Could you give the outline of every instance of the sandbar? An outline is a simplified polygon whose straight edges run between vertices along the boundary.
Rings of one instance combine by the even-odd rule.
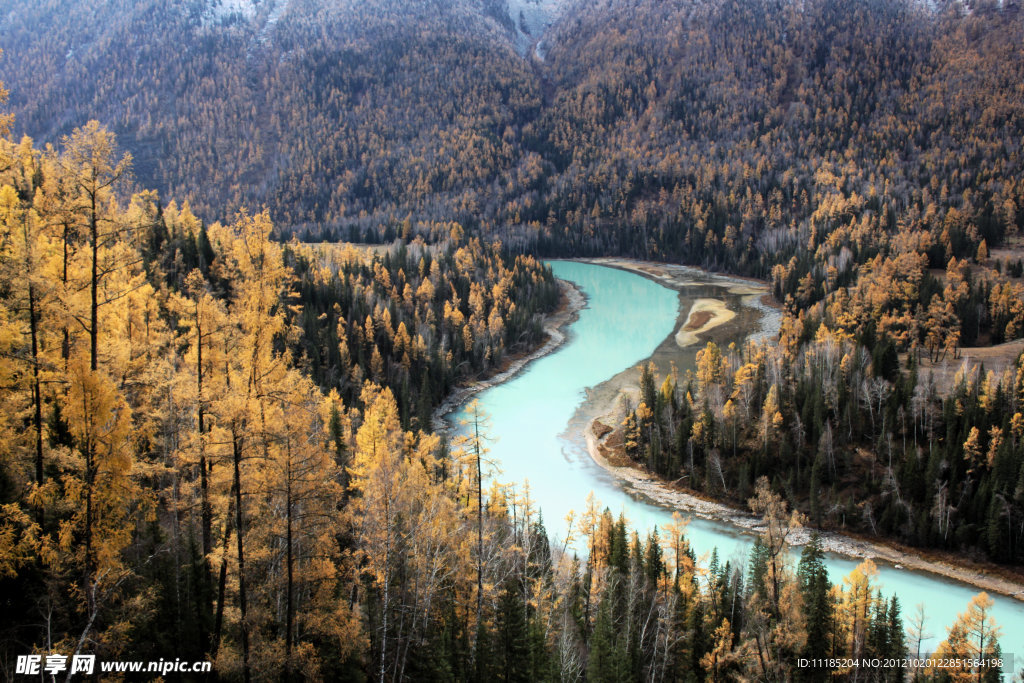
[[[685,323],[676,333],[675,340],[679,347],[684,348],[699,342],[699,336],[708,331],[733,319],[736,315],[735,311],[729,309],[725,302],[717,299],[700,298],[694,301]]]

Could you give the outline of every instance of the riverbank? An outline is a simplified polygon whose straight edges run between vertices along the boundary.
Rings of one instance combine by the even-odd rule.
[[[756,533],[763,528],[762,521],[748,512],[695,494],[674,483],[665,482],[621,455],[621,424],[629,405],[634,405],[638,399],[637,372],[631,369],[623,372],[589,391],[587,400],[573,421],[582,427],[590,457],[621,483],[663,506],[703,518],[720,521]],[[1006,568],[981,563],[975,564],[945,554],[925,552],[831,531],[821,531],[820,535],[826,551],[857,559],[869,558],[900,568],[931,573],[1024,601],[1024,581],[1010,575],[1000,575]],[[695,299],[688,312],[681,311],[675,327],[679,332],[671,336],[648,358],[663,368],[666,360],[684,368],[688,356],[681,356],[699,340],[686,338],[687,345],[678,343],[679,334],[707,335],[713,328],[725,326],[727,320],[708,326],[715,316],[704,316]],[[678,281],[676,276],[690,276],[697,271],[685,267],[611,259],[592,259],[591,262],[637,273],[681,293],[695,285]],[[740,295],[743,305],[771,311],[781,318],[780,312],[761,300],[768,286],[727,277],[722,278],[731,294]],[[791,544],[799,546],[809,542],[812,530],[804,528],[794,533]],[[777,331],[761,323],[757,334],[763,338],[774,335]],[[748,326],[751,320],[745,316],[741,318]],[[742,330],[731,329],[726,332],[736,333]]]
[[[782,307],[772,298],[768,282],[751,277],[719,274],[691,266],[607,257],[579,259],[582,261],[635,273],[685,295],[687,291],[710,285],[720,288],[727,295],[740,298],[744,307],[756,312],[757,331],[746,331],[746,339],[758,343],[774,337],[778,332],[782,317]],[[675,341],[679,347],[696,346],[713,329],[731,322],[737,313],[730,309],[719,299],[709,298],[694,301],[686,318],[676,325]],[[749,320],[740,319],[735,323],[741,325],[749,324]],[[710,317],[702,319],[699,314],[710,313]]]
[[[566,328],[575,321],[579,313],[586,305],[586,297],[573,283],[559,279],[558,283],[562,293],[558,308],[552,313],[545,316],[544,329],[548,339],[539,347],[530,353],[510,355],[502,369],[482,379],[459,386],[434,410],[431,421],[433,432],[447,432],[451,427],[444,418],[474,394],[512,379],[531,362],[547,355],[558,349],[566,340]]]
[[[621,458],[610,457],[604,442],[614,434],[609,428],[609,423],[617,424],[615,411],[592,419],[585,435],[588,452],[596,463],[618,479],[657,503],[688,514],[723,522],[757,533],[763,529],[763,521],[747,512],[724,504],[702,498],[674,487],[639,467],[619,464]],[[932,573],[965,583],[987,591],[1004,595],[1024,601],[1024,583],[990,573],[988,568],[960,566],[946,560],[930,559],[905,548],[896,548],[880,543],[828,531],[819,531],[823,548],[827,551],[853,558],[879,560],[897,567]],[[805,527],[795,531],[789,540],[792,546],[801,546],[809,542],[813,530]]]

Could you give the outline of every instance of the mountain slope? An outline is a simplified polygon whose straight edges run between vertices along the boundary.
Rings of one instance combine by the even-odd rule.
[[[954,255],[972,254],[982,239],[995,244],[1024,221],[1019,147],[1024,131],[1024,54],[1018,41],[1024,22],[1015,3],[973,2],[726,0],[574,3],[551,0],[329,3],[318,0],[177,0],[172,3],[108,1],[97,8],[17,1],[0,23],[4,76],[11,90],[18,130],[51,142],[92,116],[114,129],[135,156],[139,182],[191,203],[208,220],[229,215],[238,207],[267,205],[279,224],[330,236],[378,238],[410,217],[414,230],[430,234],[430,221],[454,221],[553,253],[616,253],[674,258],[766,276],[774,266],[798,259],[793,278],[807,275],[814,252],[838,230],[846,230],[830,244],[842,272],[852,261],[839,253],[850,244],[856,261],[871,255],[849,235],[851,218],[886,232],[927,219],[934,266]],[[942,237],[951,208],[960,215]]]
[[[457,193],[468,183],[486,181],[512,164],[500,138],[514,118],[528,118],[539,106],[539,90],[527,65],[519,60],[513,48],[511,22],[503,7],[490,2],[330,3],[301,0],[253,3],[248,0],[216,0],[210,4],[180,0],[173,2],[109,2],[95,8],[74,4],[67,13],[55,3],[39,5],[18,1],[0,24],[0,44],[5,47],[4,76],[12,91],[18,130],[51,141],[94,116],[118,133],[121,144],[134,152],[139,180],[178,197],[189,196],[202,215],[223,215],[244,204],[270,203],[286,223],[350,216],[421,185],[420,194]],[[489,164],[474,169],[463,156],[476,149],[487,149]]]

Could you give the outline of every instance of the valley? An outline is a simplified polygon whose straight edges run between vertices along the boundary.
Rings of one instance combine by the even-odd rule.
[[[118,661],[200,662],[220,681],[898,681],[997,680],[1024,676],[1024,593],[1024,14],[1015,0],[365,0],[8,0],[0,10],[0,478],[0,611],[0,662],[4,679],[93,657],[101,674]]]

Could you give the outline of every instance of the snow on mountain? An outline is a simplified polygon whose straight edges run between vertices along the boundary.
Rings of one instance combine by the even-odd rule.
[[[255,17],[257,10],[257,0],[211,0],[204,14],[205,23],[213,24],[231,21],[237,19],[251,19]]]
[[[262,14],[266,15],[266,29],[274,24],[288,7],[289,0],[210,0],[203,15],[203,22],[207,25],[214,25],[239,21],[251,21]]]
[[[515,47],[520,54],[525,56],[529,50],[533,46],[538,57],[543,59],[542,40],[548,28],[560,18],[569,4],[569,0],[507,0],[507,10],[515,28]]]

